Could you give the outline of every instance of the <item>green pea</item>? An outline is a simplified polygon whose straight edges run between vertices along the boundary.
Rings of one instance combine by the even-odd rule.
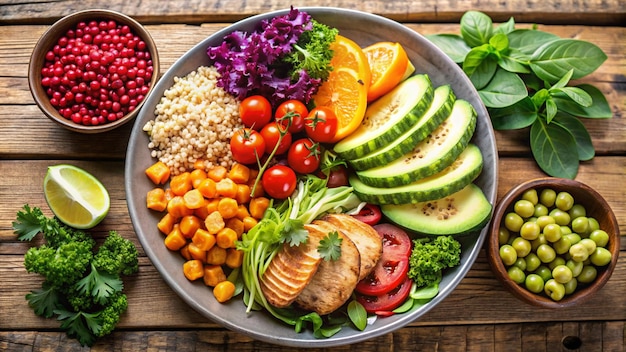
[[[552,273],[553,278],[558,282],[564,284],[568,282],[573,278],[573,274],[570,268],[563,264],[560,264],[553,268]]]
[[[585,234],[589,233],[589,221],[587,217],[581,216],[583,217],[578,217],[572,220],[571,225],[572,231],[581,234]]]
[[[601,247],[597,247],[593,253],[590,256],[591,263],[596,266],[605,266],[609,264],[611,262],[612,256],[611,252],[605,248]]]
[[[559,240],[554,243],[553,242],[553,247],[555,250],[557,254],[562,255],[569,252],[570,246],[571,248],[571,243],[567,237],[561,237]]]
[[[580,204],[574,204],[570,210],[568,212],[572,220],[573,219],[583,216],[586,216],[586,210],[584,206]]]
[[[516,232],[520,232],[519,231],[524,221],[518,214],[514,212],[511,212],[505,215],[504,224],[506,228],[510,231]]]
[[[546,244],[541,244],[537,249],[536,253],[540,260],[544,263],[549,263],[553,261],[556,257],[556,253],[555,251],[550,245]]]
[[[534,272],[542,263],[538,256],[533,252],[531,252],[524,258],[526,263],[526,271],[530,272]]]
[[[571,219],[570,214],[566,212],[557,208],[556,208],[551,211],[550,211],[549,215],[553,217],[555,221],[556,224],[565,226],[570,224]]]
[[[543,234],[544,234],[547,241],[552,243],[557,241],[561,239],[562,235],[561,229],[559,225],[555,224],[547,224],[543,229]]]
[[[570,295],[576,291],[578,281],[576,278],[572,278],[571,280],[564,284],[565,292],[566,295]]]
[[[502,226],[499,228],[498,235],[498,241],[499,245],[502,245],[507,243],[509,239],[510,235],[510,234],[509,230]]]
[[[540,203],[535,205],[535,210],[533,215],[536,217],[538,217],[548,215],[549,211],[549,209],[544,205]]]
[[[571,234],[572,232],[571,228],[568,226],[561,226],[561,231],[563,236],[564,235]]]
[[[602,230],[594,230],[594,231],[590,233],[589,238],[595,242],[597,246],[601,247],[605,247],[608,243],[609,239],[608,233],[606,231]]]
[[[571,208],[574,204],[574,199],[572,195],[568,192],[562,191],[557,194],[554,205],[561,210],[566,211],[570,210]]]
[[[583,267],[583,263],[582,262],[578,262],[571,259],[568,259],[565,265],[571,269],[573,277],[575,277],[579,276],[581,272]]]
[[[525,281],[525,288],[534,293],[539,293],[543,291],[544,287],[544,281],[542,277],[536,274],[532,274],[527,275]]]
[[[531,242],[521,237],[518,237],[513,241],[512,246],[516,251],[517,255],[517,257],[524,257],[528,255],[531,251]]]
[[[508,266],[513,265],[517,259],[517,253],[515,249],[510,245],[509,244],[505,244],[500,247],[499,252],[501,258],[504,264]]]
[[[530,202],[534,205],[536,205],[538,202],[538,195],[536,189],[527,189],[522,195],[522,199],[526,200]]]
[[[542,277],[543,281],[545,282],[552,278],[552,270],[551,270],[545,265],[541,265],[536,269],[534,273],[535,273],[541,277]]]
[[[582,239],[581,236],[575,233],[570,233],[563,236],[567,238],[568,238],[571,244],[573,245],[577,243]]]
[[[541,232],[541,230],[539,226],[536,222],[525,222],[520,229],[520,236],[523,238],[527,240],[534,240],[538,237]]]
[[[514,264],[512,265],[519,268],[523,271],[525,271],[527,270],[527,266],[525,258],[519,258],[518,256],[518,258]]]
[[[572,245],[569,250],[569,253],[572,259],[579,262],[583,262],[584,261],[588,258],[589,254],[586,247],[582,244],[580,242]]]
[[[556,196],[556,192],[552,189],[543,189],[540,194],[539,199],[540,203],[549,208],[553,206],[555,204]]]
[[[520,284],[524,283],[526,276],[523,270],[516,266],[511,266],[508,270],[508,274],[511,279],[518,284]]]
[[[594,266],[590,265],[585,265],[582,269],[581,273],[578,275],[577,279],[579,283],[583,283],[585,284],[593,282],[597,276],[597,270]]]
[[[524,218],[528,218],[532,216],[533,216],[535,208],[533,203],[529,201],[524,199],[519,199],[521,200],[516,201],[514,205],[514,210],[520,217]]]
[[[544,292],[551,298],[555,301],[560,301],[565,295],[565,288],[563,284],[558,282],[554,279],[550,279],[545,283],[544,288]]]

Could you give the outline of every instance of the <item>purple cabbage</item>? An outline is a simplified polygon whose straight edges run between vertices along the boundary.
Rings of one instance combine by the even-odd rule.
[[[276,107],[280,102],[290,99],[296,99],[308,103],[319,87],[321,80],[309,76],[306,71],[301,70],[296,80],[289,76],[289,69],[281,59],[289,54],[303,32],[312,29],[313,25],[311,16],[305,12],[292,8],[288,14],[261,21],[258,29],[251,33],[236,31],[225,36],[223,42],[218,46],[207,48],[207,54],[222,77],[218,81],[218,85],[231,94],[241,99],[251,95],[258,94],[265,95]]]

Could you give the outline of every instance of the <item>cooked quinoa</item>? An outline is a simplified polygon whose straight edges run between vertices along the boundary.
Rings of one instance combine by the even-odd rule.
[[[216,85],[219,75],[214,67],[201,66],[196,70],[181,78],[175,76],[173,85],[165,91],[163,96],[155,109],[155,119],[148,122],[142,129],[150,135],[150,143],[151,155],[169,166],[173,176],[193,169],[195,161],[202,160],[206,169],[219,165],[231,167],[233,160],[229,145],[229,141],[235,130],[243,127],[239,115],[239,101]]]

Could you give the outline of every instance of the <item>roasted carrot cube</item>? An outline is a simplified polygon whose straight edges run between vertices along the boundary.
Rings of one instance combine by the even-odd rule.
[[[204,277],[204,264],[199,260],[193,259],[186,261],[183,265],[183,271],[185,276],[188,280],[193,281]]]
[[[145,170],[145,172],[149,179],[156,185],[165,184],[169,178],[171,172],[169,168],[166,164],[161,161],[157,161]]]
[[[248,182],[250,175],[250,168],[244,164],[236,163],[232,165],[232,166],[228,174],[228,178],[232,180],[238,184],[245,184]]]
[[[219,284],[219,283],[227,280],[225,273],[220,265],[206,265],[204,268],[204,276],[203,278],[205,285],[213,287]]]

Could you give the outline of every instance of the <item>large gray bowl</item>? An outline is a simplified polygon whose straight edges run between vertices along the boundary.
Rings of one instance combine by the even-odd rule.
[[[201,282],[190,282],[183,275],[182,269],[183,259],[178,253],[168,251],[163,243],[163,237],[157,229],[156,224],[161,215],[147,209],[145,205],[146,192],[153,187],[143,171],[155,161],[150,155],[148,147],[149,137],[141,130],[145,123],[154,118],[154,108],[161,98],[165,90],[172,85],[174,76],[183,76],[200,66],[211,64],[206,54],[207,47],[218,45],[226,34],[236,30],[253,30],[258,21],[288,12],[284,10],[255,16],[241,21],[221,30],[202,41],[179,59],[161,78],[136,119],[129,143],[125,171],[125,184],[130,215],[137,235],[147,255],[165,280],[183,300],[204,316],[229,329],[240,332],[256,339],[281,345],[299,347],[326,347],[350,344],[386,334],[403,327],[419,318],[439,303],[452,292],[470,269],[476,258],[487,234],[488,225],[481,232],[459,238],[462,245],[462,260],[459,266],[446,272],[440,285],[440,293],[429,303],[406,313],[378,319],[362,332],[346,326],[332,338],[316,339],[310,331],[295,333],[294,329],[273,318],[265,312],[246,313],[246,308],[241,299],[233,299],[227,304],[220,304],[214,299],[210,290]],[[457,96],[472,103],[478,113],[477,127],[473,140],[481,149],[484,159],[484,170],[475,182],[484,192],[490,202],[495,205],[497,185],[497,154],[493,130],[486,110],[472,84],[458,66],[441,51],[421,35],[396,22],[376,15],[338,8],[312,7],[299,9],[309,13],[317,20],[327,25],[338,28],[341,34],[354,40],[363,47],[378,41],[396,41],[402,44],[416,68],[416,73],[428,73],[434,85],[450,84]]]

